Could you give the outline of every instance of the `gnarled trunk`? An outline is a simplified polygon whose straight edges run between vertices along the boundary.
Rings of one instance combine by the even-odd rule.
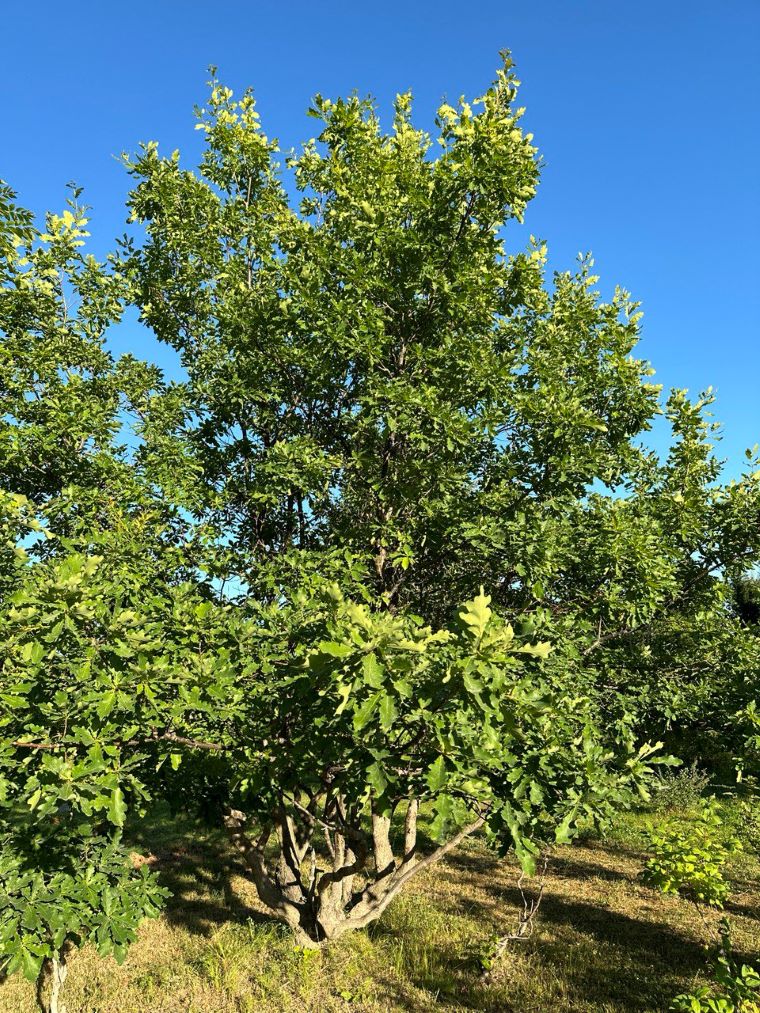
[[[230,838],[244,859],[262,902],[282,921],[292,928],[298,946],[318,947],[350,930],[363,928],[378,918],[409,879],[441,858],[467,836],[483,825],[482,815],[426,857],[417,856],[417,799],[411,798],[406,806],[402,854],[395,855],[391,842],[391,815],[372,808],[370,834],[362,830],[359,812],[347,811],[343,799],[337,796],[327,802],[318,818],[314,804],[307,807],[292,799],[290,808],[283,803],[273,816],[272,825],[254,840],[245,833],[246,816],[235,809],[228,813],[225,823]],[[265,848],[275,830],[279,846],[273,871],[265,854]],[[324,836],[326,855],[320,855],[317,849],[318,833]]]

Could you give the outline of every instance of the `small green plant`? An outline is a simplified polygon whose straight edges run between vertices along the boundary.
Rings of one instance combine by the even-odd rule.
[[[73,852],[69,869],[48,870],[31,868],[9,849],[0,856],[0,978],[20,970],[28,980],[37,983],[40,995],[50,978],[50,998],[46,1005],[40,998],[40,1006],[50,1013],[66,1013],[60,996],[67,976],[67,961],[70,951],[87,941],[93,944],[100,956],[112,956],[121,965],[142,918],[157,916],[169,892],[158,885],[157,877],[144,866],[136,871],[132,866],[126,849],[107,838],[92,837],[80,851]]]
[[[664,770],[658,774],[652,786],[651,793],[652,797],[651,808],[657,811],[681,811],[694,808],[699,805],[710,782],[710,775],[699,768],[696,760],[692,764],[675,769]]]
[[[742,791],[740,792],[728,792],[723,796],[725,826],[738,837],[744,850],[760,856],[760,793]]]
[[[730,888],[724,877],[723,871],[728,858],[742,847],[740,839],[726,831],[717,800],[705,800],[696,816],[681,818],[655,826],[649,825],[648,829],[650,857],[643,872],[644,881],[668,894],[680,894],[700,903],[722,907]]]
[[[681,994],[674,999],[670,1009],[674,1013],[760,1013],[760,973],[753,966],[739,963],[733,953],[730,935],[730,927],[727,919],[723,919],[720,928],[720,940],[716,950],[714,969],[714,985],[705,986],[692,993]]]

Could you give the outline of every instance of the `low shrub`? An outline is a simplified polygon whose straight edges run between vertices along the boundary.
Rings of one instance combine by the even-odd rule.
[[[673,769],[663,769],[654,780],[651,790],[651,801],[650,808],[656,811],[681,811],[695,808],[702,800],[705,790],[710,786],[710,775],[698,767],[696,760],[689,765]]]
[[[694,816],[683,816],[655,826],[650,823],[647,828],[650,856],[643,873],[644,881],[668,894],[680,894],[699,903],[722,907],[729,891],[729,886],[723,875],[725,864],[733,853],[742,849],[741,840],[725,828],[717,799],[705,800]]]
[[[732,798],[728,816],[732,830],[740,840],[745,849],[756,854],[760,854],[760,797],[755,795],[748,798]]]

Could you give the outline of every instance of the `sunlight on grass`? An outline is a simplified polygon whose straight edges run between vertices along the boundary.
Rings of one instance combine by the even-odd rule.
[[[565,1013],[652,1013],[666,1009],[673,995],[706,981],[705,941],[718,912],[701,913],[685,900],[661,895],[641,884],[642,817],[622,817],[604,839],[590,839],[572,848],[556,849],[535,933],[529,941],[510,945],[487,982],[482,981],[480,960],[493,938],[515,928],[520,904],[515,863],[495,858],[479,840],[470,843],[396,899],[382,919],[367,932],[349,934],[322,952],[295,948],[287,931],[264,916],[251,888],[220,837],[187,820],[170,821],[164,814],[137,843],[151,858],[174,895],[162,919],[142,925],[139,939],[122,967],[97,957],[89,946],[73,958],[66,999],[69,1013],[304,1013],[410,1011],[478,1009],[494,1013]],[[760,861],[751,846],[731,864],[732,896],[727,906],[738,950],[749,957],[760,948]],[[0,988],[0,1013],[37,1013],[32,986],[14,977]]]

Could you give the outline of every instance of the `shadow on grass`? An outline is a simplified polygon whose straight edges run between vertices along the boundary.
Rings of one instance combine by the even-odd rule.
[[[749,903],[745,903],[733,900],[729,900],[725,903],[724,910],[727,916],[734,915],[743,917],[760,923],[760,909],[757,904]],[[758,926],[758,936],[760,940],[760,924]]]
[[[635,905],[630,913],[616,910],[591,897],[564,897],[552,893],[552,876],[582,884],[602,881],[636,885],[635,874],[593,862],[593,849],[582,851],[582,860],[557,854],[552,858],[549,878],[532,940],[510,944],[511,952],[520,954],[517,976],[524,975],[524,980],[484,986],[479,977],[480,965],[476,942],[467,955],[460,942],[428,937],[428,946],[437,951],[426,956],[429,967],[442,973],[418,973],[413,947],[404,972],[418,987],[441,992],[462,1003],[486,1010],[539,1010],[531,989],[533,981],[544,978],[548,990],[553,982],[564,981],[563,995],[572,1009],[601,1009],[617,1013],[662,1009],[705,968],[705,949],[700,943],[666,922],[637,917]],[[468,919],[481,940],[491,930],[495,936],[517,927],[518,912],[523,909],[523,896],[517,887],[503,883],[503,860],[473,849],[450,854],[444,863],[455,873],[456,881],[450,881],[446,893],[447,914]],[[381,921],[374,934],[387,937],[402,945],[403,929]],[[598,851],[615,858],[614,848],[600,847]],[[525,894],[536,894],[529,881]],[[483,899],[483,884],[487,884],[488,899]],[[633,894],[632,905],[640,903]],[[555,999],[547,999],[553,1009]]]
[[[466,952],[459,942],[428,937],[427,946],[410,946],[403,970],[410,981],[430,993],[442,995],[471,1008],[507,1013],[511,1010],[544,1009],[535,1005],[536,995],[532,990],[537,979],[545,979],[547,990],[560,978],[564,983],[562,995],[572,1009],[602,1009],[616,1013],[662,1009],[705,967],[705,948],[661,922],[647,922],[591,903],[565,900],[545,893],[534,938],[509,945],[525,961],[517,979],[499,981],[498,972],[490,985],[480,980],[480,953],[474,945]],[[512,911],[523,906],[519,889],[498,887],[498,907],[471,899],[450,898],[450,913],[472,919],[482,928],[491,928],[495,934],[504,931],[503,918],[497,926],[494,912],[507,906]],[[404,943],[404,927],[397,928],[382,921],[373,929],[373,937],[389,939],[401,947]],[[421,952],[424,956],[423,967],[418,966]]]
[[[387,947],[388,968],[374,969],[375,980],[381,983],[388,1008],[417,1011],[420,1003],[404,989],[403,980],[426,993],[432,1006],[447,999],[460,1007],[501,1013],[558,1008],[603,1009],[609,1013],[661,1010],[705,968],[705,950],[700,944],[664,922],[636,918],[636,897],[632,897],[631,913],[614,910],[588,896],[569,897],[552,894],[552,875],[581,884],[601,880],[634,884],[633,874],[592,861],[595,849],[614,860],[616,849],[596,845],[579,855],[555,855],[533,939],[509,945],[520,958],[510,964],[509,979],[499,980],[496,974],[488,986],[480,980],[480,961],[487,938],[510,930],[523,903],[519,889],[504,882],[504,861],[475,846],[452,853],[444,863],[452,874],[434,912],[425,893],[409,896],[412,916],[386,917],[371,927],[368,934],[379,947]],[[274,920],[249,906],[234,888],[235,877],[246,874],[221,832],[161,812],[130,836],[135,848],[150,855],[162,881],[173,893],[164,917],[194,934],[208,936],[224,923],[252,921],[270,926]],[[463,933],[445,931],[448,918],[467,919]],[[534,986],[539,980],[549,1005],[536,1005]]]
[[[705,951],[701,945],[680,935],[664,923],[648,923],[586,903],[570,902],[549,898],[542,914],[550,939],[544,929],[530,947],[530,961],[564,980],[565,991],[579,1004],[587,1003],[589,1008],[622,1011],[649,1011],[667,1008],[674,995],[684,990],[689,981],[705,970]]]
[[[623,882],[631,884],[635,883],[636,877],[629,874],[622,870],[572,858],[553,856],[550,865],[552,874],[565,878],[569,878],[582,881],[599,880],[610,882]]]
[[[231,852],[228,843],[221,833],[209,828],[200,822],[181,816],[175,817],[161,808],[129,834],[129,841],[158,873],[161,884],[171,892],[163,915],[169,923],[179,925],[192,934],[208,936],[218,927],[229,922],[271,924],[273,920],[247,904],[234,888],[232,880],[235,875],[246,876],[246,870]]]
[[[725,905],[725,910],[728,915],[737,915],[745,917],[751,920],[760,922],[760,883],[745,874],[731,876],[731,895]],[[760,925],[758,931],[758,953],[760,953]]]

